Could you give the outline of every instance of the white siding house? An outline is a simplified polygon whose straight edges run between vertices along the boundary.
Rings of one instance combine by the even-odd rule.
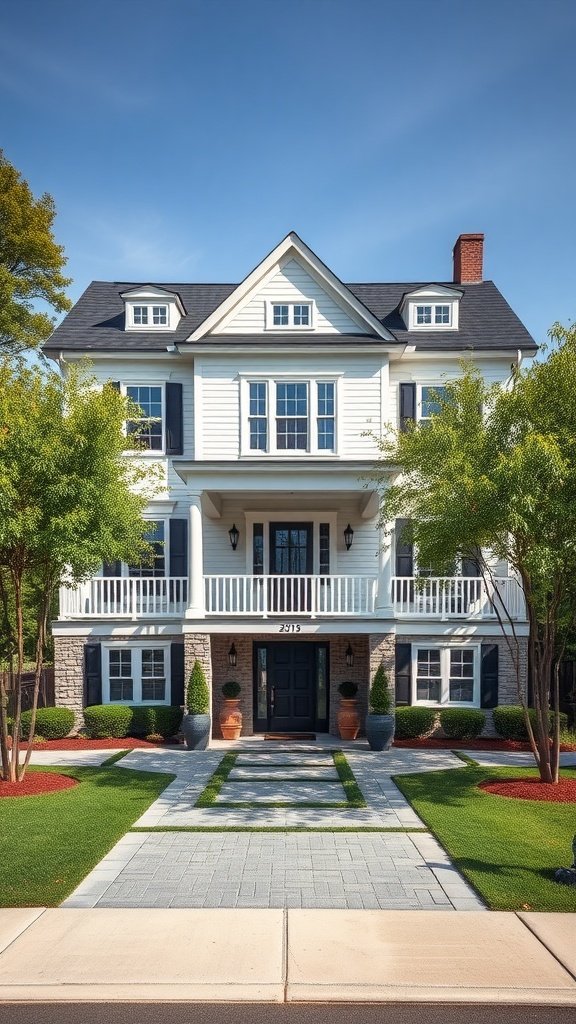
[[[429,579],[423,589],[413,586],[414,559],[398,525],[385,545],[378,531],[378,493],[365,478],[379,452],[375,438],[384,430],[430,414],[429,390],[458,375],[462,355],[471,356],[487,380],[505,384],[522,353],[534,353],[535,343],[492,283],[482,281],[481,236],[459,236],[453,282],[346,285],[292,232],[237,286],[93,282],[44,348],[63,368],[89,353],[96,377],[135,397],[147,418],[148,451],[135,457],[161,465],[161,481],[145,510],[158,554],[153,570],[124,565],[104,566],[96,579],[61,593],[59,617],[53,624],[57,697],[80,715],[84,704],[106,702],[183,704],[185,680],[196,657],[202,661],[212,684],[214,711],[218,709],[222,684],[231,677],[241,682],[245,732],[334,732],[338,684],[347,678],[357,683],[363,709],[373,671],[383,661],[395,683],[397,703],[488,707],[515,699],[515,683],[487,587],[469,564],[452,579]],[[497,581],[520,635],[527,631],[517,583],[500,564]]]

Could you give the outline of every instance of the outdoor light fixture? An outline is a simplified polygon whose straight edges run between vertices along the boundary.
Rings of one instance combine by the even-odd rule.
[[[349,642],[346,652],[346,663],[349,667],[353,666],[354,662],[354,652]]]
[[[228,660],[231,667],[236,667],[237,663],[237,654],[235,646],[233,641],[229,649],[228,656]]]
[[[354,535],[354,531],[349,523],[344,531],[344,538],[347,551],[351,548],[353,540]]]
[[[232,528],[228,531],[231,545],[233,550],[236,550],[239,538],[239,532],[234,523]]]

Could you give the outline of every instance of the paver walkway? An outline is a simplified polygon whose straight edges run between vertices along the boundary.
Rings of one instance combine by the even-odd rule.
[[[178,776],[135,824],[139,829],[211,829],[207,831],[140,831],[127,834],[62,905],[66,907],[193,907],[479,910],[483,905],[391,780],[393,774],[462,766],[462,762],[449,752],[400,750],[378,755],[360,747],[345,752],[367,807],[350,807],[330,749],[310,747],[295,750],[281,746],[273,750],[241,750],[213,806],[201,808],[194,805],[223,756],[219,749],[204,752],[132,750],[118,765],[127,769],[172,772]]]

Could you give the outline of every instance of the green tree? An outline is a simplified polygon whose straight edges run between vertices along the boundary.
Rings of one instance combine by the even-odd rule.
[[[46,193],[36,200],[27,183],[0,150],[0,351],[16,354],[29,349],[35,349],[52,334],[55,318],[35,307],[38,302],[46,304],[58,313],[64,312],[72,306],[64,291],[71,281],[61,273],[67,262],[63,249],[54,239],[52,228],[56,212],[53,198]]]
[[[546,358],[515,374],[510,387],[487,386],[473,364],[463,365],[461,378],[447,385],[445,395],[437,394],[441,409],[428,424],[414,424],[405,432],[390,431],[380,442],[382,460],[374,471],[382,493],[382,525],[402,516],[410,519],[410,530],[422,563],[439,575],[451,575],[458,556],[477,557],[515,666],[519,701],[523,706],[530,743],[543,781],[557,783],[559,758],[558,662],[576,619],[576,343],[576,328],[555,324],[550,333],[555,345],[545,352]],[[494,581],[494,558],[506,560],[523,590],[529,625],[529,651],[530,691],[536,714],[534,730],[529,722],[526,691],[522,685],[517,625],[504,605]],[[549,707],[554,711],[553,735],[550,740]]]
[[[30,752],[29,748],[24,766],[18,770],[22,670],[26,629],[31,627],[24,620],[27,593],[34,593],[27,607],[35,607],[35,684],[31,731],[33,735],[46,638],[49,611],[60,586],[79,582],[93,576],[103,561],[137,561],[150,556],[150,549],[143,539],[148,525],[140,513],[147,501],[144,483],[151,472],[139,468],[122,454],[126,445],[122,425],[135,412],[113,387],[98,388],[84,369],[71,368],[65,377],[41,367],[24,368],[7,359],[0,366],[0,613],[3,619],[3,646],[14,667],[12,685],[15,701],[11,752],[8,748],[6,679],[0,694],[0,742],[4,777],[13,781],[23,778]]]

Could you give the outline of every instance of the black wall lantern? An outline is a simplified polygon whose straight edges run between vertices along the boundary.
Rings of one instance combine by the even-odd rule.
[[[233,641],[229,649],[228,656],[228,660],[231,667],[236,667],[237,663],[237,652]]]
[[[351,548],[353,540],[354,535],[354,531],[349,523],[344,531],[344,536],[346,548],[348,550]]]
[[[354,652],[349,642],[346,652],[346,663],[348,667],[352,667],[354,663]]]
[[[228,531],[231,545],[233,550],[236,550],[239,538],[239,532],[234,523],[232,528]]]

